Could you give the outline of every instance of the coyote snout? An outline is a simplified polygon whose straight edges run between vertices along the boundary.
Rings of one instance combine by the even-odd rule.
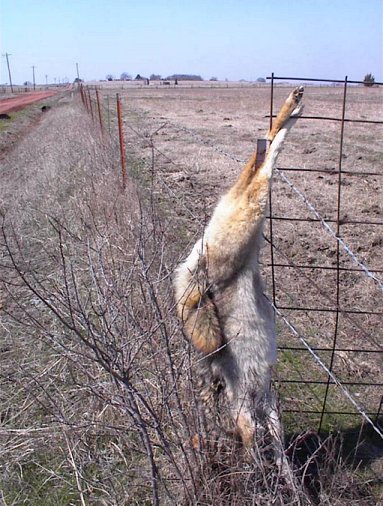
[[[271,371],[276,359],[276,342],[273,310],[263,293],[263,287],[259,269],[259,258],[265,212],[272,173],[286,135],[294,124],[302,109],[303,88],[299,87],[292,91],[282,107],[267,137],[271,144],[264,163],[258,168],[256,154],[251,157],[234,185],[219,201],[207,226],[185,261],[177,267],[174,282],[178,315],[184,323],[184,327],[194,346],[203,356],[201,371],[203,399],[209,402],[216,394],[208,394],[214,389],[226,398],[232,418],[244,444],[249,447],[253,446],[257,421],[264,421],[273,440],[278,464],[282,462],[283,452],[282,433],[275,399],[270,389]]]

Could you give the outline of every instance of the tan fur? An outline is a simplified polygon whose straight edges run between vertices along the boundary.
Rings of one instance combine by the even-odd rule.
[[[191,273],[186,282],[188,286],[181,294],[177,302],[177,309],[178,315],[184,323],[184,327],[186,332],[190,337],[196,349],[207,354],[212,352],[219,348],[223,343],[223,337],[217,315],[215,306],[212,300],[209,299],[208,292],[208,288],[206,285],[206,278],[204,275],[204,269],[201,268],[200,276],[193,277]]]
[[[251,419],[244,413],[240,412],[237,417],[236,423],[243,445],[249,448],[252,447],[254,440],[255,428],[253,423]]]

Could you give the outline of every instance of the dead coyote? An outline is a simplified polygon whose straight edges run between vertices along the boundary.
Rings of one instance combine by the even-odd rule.
[[[224,395],[233,421],[244,445],[251,448],[253,446],[257,422],[264,422],[272,438],[277,464],[281,465],[283,460],[282,433],[275,399],[270,389],[271,371],[276,359],[276,342],[273,310],[263,293],[263,288],[259,270],[259,258],[265,212],[273,170],[287,133],[294,124],[302,109],[303,87],[298,87],[290,94],[279,113],[267,137],[271,144],[264,163],[258,167],[255,153],[248,162],[237,181],[218,203],[201,239],[197,241],[188,257],[177,268],[174,281],[178,315],[184,323],[184,327],[194,346],[202,355],[201,366],[202,399],[208,404],[213,404],[217,396]]]

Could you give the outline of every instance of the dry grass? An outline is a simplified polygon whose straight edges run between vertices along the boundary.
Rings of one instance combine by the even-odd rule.
[[[273,466],[267,463],[267,451],[260,447],[258,464],[222,435],[218,448],[205,435],[202,448],[194,450],[190,442],[194,433],[205,434],[193,377],[193,369],[196,359],[174,316],[171,282],[172,270],[200,229],[218,192],[216,177],[212,177],[210,187],[198,182],[198,176],[207,169],[197,155],[193,163],[201,171],[191,175],[183,155],[177,170],[152,148],[162,131],[153,136],[153,122],[146,130],[148,117],[135,111],[128,121],[145,135],[135,147],[147,150],[147,165],[134,151],[131,137],[129,168],[140,184],[131,181],[126,193],[121,192],[116,145],[104,139],[81,110],[78,101],[69,102],[49,112],[35,130],[22,140],[6,161],[1,174],[0,200],[2,213],[1,276],[0,420],[1,495],[5,505],[96,504],[114,505],[133,504],[373,504],[372,485],[360,470],[354,472],[362,458],[343,460],[350,450],[341,451],[334,438],[318,438],[309,432],[292,441],[289,451],[296,468],[297,482],[295,490],[285,484]]]
[[[47,98],[41,101],[28,106],[19,111],[8,113],[9,119],[0,119],[0,159],[3,159],[13,148],[17,144],[21,137],[27,134],[30,129],[40,121],[44,114],[42,108],[43,106],[50,107],[54,105],[60,104],[61,100],[65,100],[65,96],[69,92],[63,93]],[[0,100],[6,98],[6,95],[0,96]]]

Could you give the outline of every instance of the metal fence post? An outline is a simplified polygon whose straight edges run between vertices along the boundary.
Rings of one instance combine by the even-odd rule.
[[[117,107],[118,124],[119,134],[120,156],[121,161],[122,179],[122,186],[125,190],[127,183],[127,175],[125,161],[125,150],[123,130],[122,117],[122,111],[120,99],[118,92],[116,95]]]
[[[270,246],[271,272],[272,282],[272,290],[273,302],[276,307],[276,289],[275,268],[274,255],[273,232],[273,221],[272,198],[272,191],[270,186],[269,195],[269,217],[270,215],[269,224]],[[269,128],[271,131],[273,119],[273,111],[274,89],[274,73],[272,73],[271,76],[270,102],[270,121]]]
[[[103,126],[101,110],[99,95],[98,89],[96,89],[96,95],[98,111],[100,127],[101,128],[101,132],[103,135]]]
[[[111,133],[110,116],[110,105],[109,96],[108,94],[106,98],[107,100],[107,114],[108,128],[109,134]]]
[[[91,114],[92,120],[94,120],[93,110],[91,97],[90,92],[89,86],[88,88],[88,96],[90,112]]]

